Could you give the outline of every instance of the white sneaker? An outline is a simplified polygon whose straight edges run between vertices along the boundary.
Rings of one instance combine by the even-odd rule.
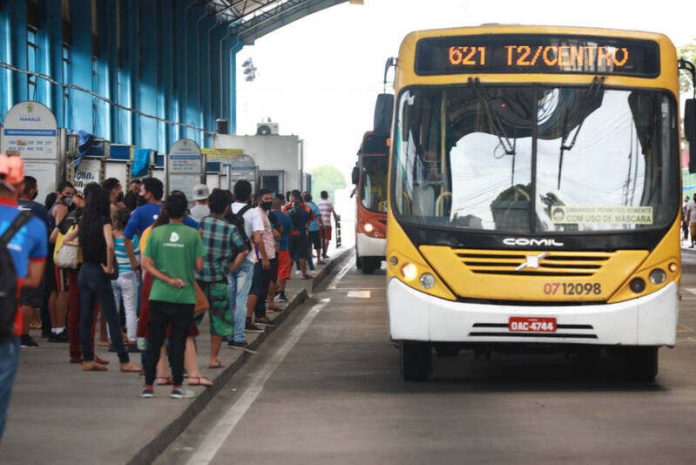
[[[296,270],[295,272],[295,276],[298,277],[302,276],[302,274],[300,270]]]
[[[183,387],[173,388],[170,394],[170,397],[176,399],[191,398],[195,395],[193,391],[187,389],[182,386]]]

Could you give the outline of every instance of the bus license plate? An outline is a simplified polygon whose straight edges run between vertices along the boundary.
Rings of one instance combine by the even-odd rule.
[[[556,318],[550,317],[509,317],[508,328],[510,332],[550,333],[553,333],[557,331],[557,323]]]

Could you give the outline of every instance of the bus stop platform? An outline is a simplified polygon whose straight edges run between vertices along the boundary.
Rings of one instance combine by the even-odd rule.
[[[195,393],[195,398],[179,400],[169,398],[170,386],[155,386],[155,399],[143,399],[140,395],[144,378],[138,374],[119,372],[117,355],[99,346],[96,354],[110,361],[109,371],[100,373],[82,371],[78,365],[68,363],[68,345],[60,343],[51,343],[37,337],[38,348],[22,349],[17,377],[14,384],[5,435],[0,446],[0,464],[102,465],[149,464],[165,449],[239,370],[252,354],[223,344],[219,357],[224,365],[223,369],[208,369],[210,342],[207,316],[197,338],[199,368],[203,374],[215,384],[209,388],[184,385]],[[298,307],[328,278],[335,274],[341,263],[353,253],[352,247],[339,250],[330,250],[331,257],[325,265],[318,266],[313,279],[303,280],[293,276],[285,290],[289,301],[282,313],[268,312],[275,326],[267,328],[264,333],[246,333],[251,349],[262,351],[264,341],[270,333],[283,323],[289,313]],[[140,354],[131,354],[131,360],[140,363]]]

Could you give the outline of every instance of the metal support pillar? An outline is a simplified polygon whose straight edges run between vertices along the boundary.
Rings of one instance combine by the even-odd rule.
[[[72,0],[70,6],[70,15],[72,35],[71,66],[72,65],[70,80],[75,85],[92,90],[93,84],[91,14],[91,0]],[[80,129],[89,132],[93,132],[93,98],[86,93],[70,89],[71,120],[65,125],[72,130]]]
[[[13,1],[9,3],[8,10],[11,16],[10,33],[11,41],[10,45],[11,59],[11,63],[21,69],[28,69],[27,56],[27,30],[26,26],[27,16],[26,2]],[[28,80],[27,75],[19,73],[12,73],[13,104],[29,100],[28,91]]]
[[[0,12],[0,60],[8,63],[12,63],[11,54],[11,30],[10,26],[11,20],[8,8],[3,8]],[[11,108],[13,99],[12,84],[12,75],[11,71],[4,69],[0,69],[0,120],[3,120],[7,111]]]
[[[174,18],[175,13],[169,0],[158,0],[158,9],[160,13],[159,29],[160,63],[158,85],[159,90],[158,113],[164,118],[176,121],[176,97],[174,93],[173,81],[176,71],[174,65],[176,56]],[[158,150],[165,151],[176,141],[176,127],[161,123],[161,129],[158,142]]]
[[[185,54],[184,73],[186,93],[184,113],[182,119],[187,124],[192,124],[199,127],[201,117],[198,99],[198,74],[200,42],[200,36],[198,32],[199,21],[205,17],[205,10],[193,3],[186,9],[185,22]],[[193,140],[203,146],[202,136],[198,131],[186,127],[184,136]]]
[[[222,41],[226,33],[225,28],[219,26],[225,26],[220,24],[210,31],[210,45],[208,59],[210,71],[207,76],[208,86],[208,105],[206,109],[207,117],[207,128],[214,130],[217,118],[223,115],[219,97],[220,91],[220,86],[218,81],[222,64],[219,59]]]
[[[114,16],[114,4],[110,2],[97,2],[97,25],[98,37],[97,48],[98,54],[96,64],[96,87],[94,91],[109,99],[113,99],[112,86],[115,56],[113,54],[115,38],[114,29],[115,25]],[[113,141],[112,124],[112,112],[109,104],[100,100],[95,100],[95,135]]]
[[[230,134],[236,134],[237,130],[237,122],[236,118],[237,114],[237,73],[236,58],[237,54],[243,47],[243,43],[236,36],[230,45],[229,54],[229,82],[228,86],[229,90],[229,124]]]
[[[138,89],[138,109],[145,113],[153,115],[159,115],[158,96],[159,92],[158,85],[158,67],[160,60],[160,52],[157,31],[158,17],[154,1],[140,2],[139,20],[140,28],[140,78]],[[157,121],[150,118],[137,116],[137,129],[139,133],[138,141],[141,146],[146,148],[159,149],[166,151],[164,147],[158,147],[158,135],[159,125]]]
[[[132,108],[139,108],[139,99],[138,90],[140,82],[139,75],[139,32],[140,28],[139,17],[140,2],[137,0],[125,0],[128,6],[126,13],[122,22],[126,24],[126,33],[123,37],[127,37],[127,51],[124,61],[127,78],[125,83],[128,106]],[[138,146],[142,146],[136,124],[137,120],[134,113],[124,111],[126,124],[125,126],[129,136],[128,143]]]

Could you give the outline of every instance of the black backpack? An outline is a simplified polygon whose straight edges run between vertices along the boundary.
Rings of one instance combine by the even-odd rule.
[[[246,245],[246,250],[252,251],[251,242],[245,231],[243,215],[253,207],[249,205],[244,205],[235,215],[230,208],[228,213],[225,217],[226,221],[235,226]],[[244,250],[238,250],[237,253],[238,253]]]
[[[310,215],[307,211],[304,204],[295,205],[294,202],[291,207],[287,211],[287,215],[291,221],[293,231],[295,231],[300,234],[305,234],[307,230],[307,226],[309,222]]]
[[[22,211],[13,221],[4,233],[0,237],[0,343],[4,343],[13,336],[14,322],[18,305],[17,292],[17,273],[11,256],[8,247],[9,242],[12,238],[32,217],[31,211]]]

